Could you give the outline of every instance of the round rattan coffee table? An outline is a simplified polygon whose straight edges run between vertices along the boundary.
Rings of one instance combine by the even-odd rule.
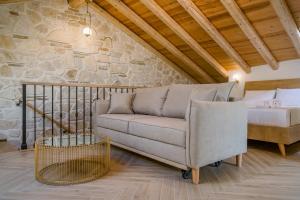
[[[99,178],[107,173],[110,168],[110,139],[107,137],[97,137],[93,134],[89,135],[78,134],[77,136],[73,134],[66,135],[40,138],[35,142],[35,177],[39,182],[51,185],[64,185],[88,182]]]

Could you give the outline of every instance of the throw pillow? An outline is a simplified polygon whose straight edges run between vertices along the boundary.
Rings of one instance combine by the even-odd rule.
[[[110,106],[108,112],[110,114],[131,114],[133,113],[132,108],[132,102],[134,95],[135,94],[129,93],[112,93],[110,96]]]

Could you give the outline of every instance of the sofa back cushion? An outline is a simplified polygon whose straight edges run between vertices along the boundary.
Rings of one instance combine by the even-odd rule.
[[[167,95],[168,89],[168,87],[157,87],[153,88],[141,88],[136,90],[135,99],[134,97],[133,104],[133,109],[134,113],[150,115],[161,116],[161,111]]]
[[[203,101],[213,101],[215,98],[217,91],[217,89],[216,88],[206,89],[202,88],[200,89],[194,89],[191,93],[185,113],[185,119],[188,119],[190,112],[189,114],[190,110],[191,109],[187,109],[190,108],[190,104],[192,100]]]
[[[163,116],[169,117],[184,118],[185,114],[191,94],[193,90],[202,90],[203,88],[203,91],[213,89],[217,90],[216,94],[213,100],[216,101],[228,101],[229,95],[235,83],[236,82],[227,82],[229,83],[211,84],[177,84],[171,85],[169,90],[165,104],[164,104],[162,112]]]

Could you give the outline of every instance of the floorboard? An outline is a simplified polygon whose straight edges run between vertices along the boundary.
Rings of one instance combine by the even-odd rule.
[[[237,168],[234,164],[235,158],[228,159],[221,166],[217,168],[207,166],[201,169],[201,177],[199,185],[193,185],[190,180],[186,180],[182,179],[180,170],[120,149],[116,148],[112,148],[112,165],[110,173],[98,180],[83,184],[67,186],[52,186],[41,184],[34,179],[33,151],[19,151],[5,152],[0,150],[0,200],[51,200],[111,200],[146,200],[198,200],[207,199],[214,200],[269,199],[300,200],[300,143],[289,146],[287,158],[281,157],[275,144],[255,143],[249,145],[248,152],[243,158],[243,168]]]

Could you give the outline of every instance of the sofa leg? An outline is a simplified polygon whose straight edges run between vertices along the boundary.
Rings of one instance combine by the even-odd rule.
[[[200,169],[198,168],[193,168],[192,171],[192,180],[193,184],[199,184],[199,177],[200,173],[199,175]]]
[[[280,151],[282,155],[282,156],[286,157],[285,145],[280,143],[278,143],[278,146]]]
[[[237,167],[241,167],[242,165],[242,155],[244,154],[240,154],[236,156],[236,165]]]

